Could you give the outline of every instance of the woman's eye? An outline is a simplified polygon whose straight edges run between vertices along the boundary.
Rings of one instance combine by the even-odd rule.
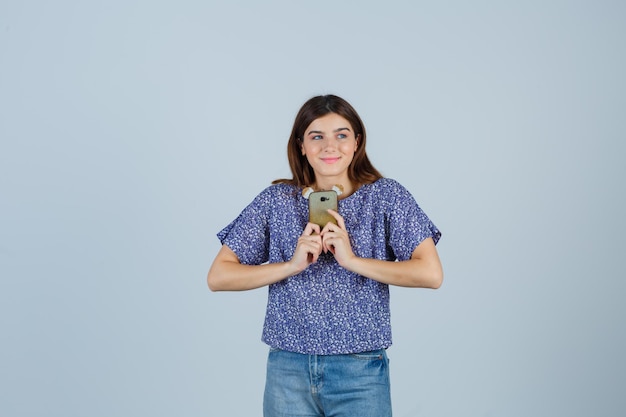
[[[322,136],[320,135],[315,135],[317,136],[313,136],[312,139],[315,140],[321,140],[322,138]]]
[[[337,138],[338,137],[340,139],[348,138],[347,137],[347,135],[343,134],[338,134]]]

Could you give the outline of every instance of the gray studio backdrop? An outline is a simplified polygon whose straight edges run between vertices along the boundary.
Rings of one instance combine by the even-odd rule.
[[[289,175],[285,145],[297,108],[313,94],[336,93],[351,101],[368,127],[369,155],[379,170],[405,185],[444,233],[439,248],[447,277],[438,291],[394,288],[391,295],[395,343],[390,349],[394,409],[396,416],[617,416],[626,411],[624,236],[626,67],[626,5],[618,1],[435,2],[301,1],[4,1],[0,8],[0,415],[18,417],[259,416],[261,407],[266,351],[260,339],[267,289],[238,293],[210,293],[204,277],[219,246],[215,234],[273,179]]]

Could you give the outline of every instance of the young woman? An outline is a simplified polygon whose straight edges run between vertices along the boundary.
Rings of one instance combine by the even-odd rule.
[[[206,278],[212,291],[237,291],[269,286],[268,301],[262,340],[270,346],[264,400],[264,417],[324,416],[391,417],[390,384],[386,349],[392,344],[389,303],[389,285],[409,287],[438,288],[443,280],[442,268],[435,246],[441,235],[407,190],[394,180],[383,177],[371,164],[366,153],[366,133],[362,121],[352,106],[340,97],[328,95],[314,97],[307,101],[297,114],[288,144],[288,156],[293,178],[275,181],[252,201],[233,222],[217,234],[222,244]],[[323,227],[308,222],[308,195],[311,190],[332,190],[339,194],[338,211],[329,210],[337,224],[330,222]]]

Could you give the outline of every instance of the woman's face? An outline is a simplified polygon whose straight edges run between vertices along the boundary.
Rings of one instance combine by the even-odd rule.
[[[303,136],[301,149],[315,173],[317,186],[331,187],[336,184],[347,184],[349,180],[348,175],[348,169],[356,151],[358,144],[353,128],[345,118],[335,113],[330,113],[313,121],[306,129]]]

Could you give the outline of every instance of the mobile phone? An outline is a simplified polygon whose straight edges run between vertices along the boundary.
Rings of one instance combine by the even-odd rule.
[[[337,211],[337,192],[330,190],[332,191],[322,191],[314,192],[309,195],[309,222],[317,224],[322,228],[329,222],[337,224],[336,220],[332,215],[327,212],[327,209],[331,209]]]

